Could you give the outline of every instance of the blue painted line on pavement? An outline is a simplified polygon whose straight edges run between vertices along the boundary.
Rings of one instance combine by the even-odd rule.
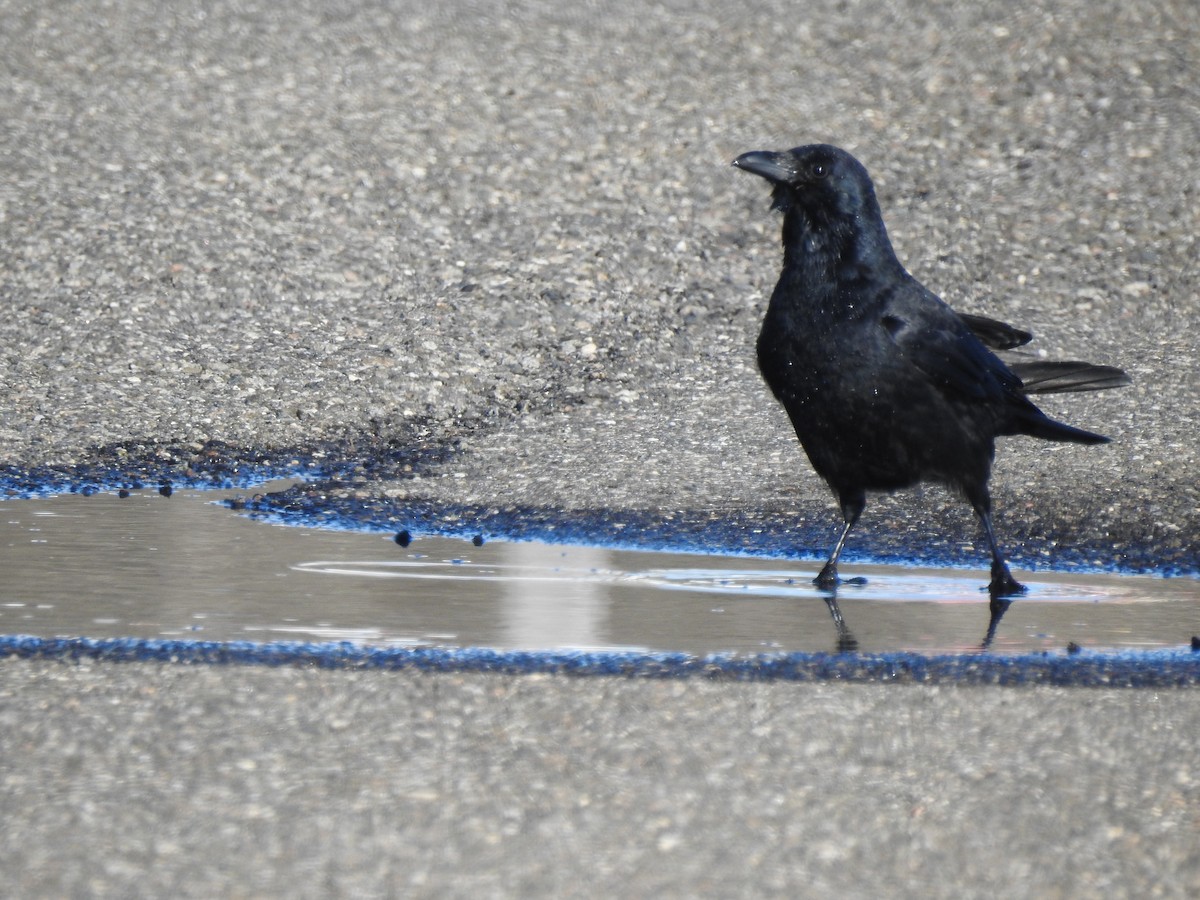
[[[223,642],[125,638],[103,639],[0,635],[0,658],[46,659],[67,662],[83,660],[222,665],[298,666],[330,669],[593,676],[618,676],[640,678],[701,678],[757,681],[1103,687],[1155,688],[1200,686],[1200,652],[1186,649],[1144,652],[1002,655],[987,654],[953,655],[826,653],[790,653],[751,655],[717,654],[701,657],[687,654],[626,651],[523,651],[482,648],[379,648],[343,642]]]

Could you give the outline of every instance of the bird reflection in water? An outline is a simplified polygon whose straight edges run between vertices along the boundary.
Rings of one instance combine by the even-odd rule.
[[[853,578],[819,589],[829,611],[836,633],[835,653],[856,653],[859,649],[859,642],[847,622],[838,602],[838,591],[840,587],[866,585],[866,578]],[[985,635],[979,647],[980,652],[990,650],[995,639],[999,624],[1013,602],[1013,598],[1003,592],[989,589],[989,616]]]

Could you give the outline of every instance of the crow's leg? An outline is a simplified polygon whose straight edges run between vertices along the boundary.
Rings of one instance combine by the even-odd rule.
[[[968,497],[982,524],[992,554],[991,569],[991,579],[988,589],[992,598],[1000,598],[1023,594],[1028,589],[1014,579],[997,543],[991,519],[991,499],[985,487],[981,490],[968,492]]]
[[[852,494],[841,494],[839,498],[845,526],[829,558],[815,579],[814,584],[822,588],[835,587],[840,581],[837,570],[837,563],[851,530],[860,517],[865,507],[865,492],[860,491]],[[866,580],[855,579],[855,583],[862,583]]]

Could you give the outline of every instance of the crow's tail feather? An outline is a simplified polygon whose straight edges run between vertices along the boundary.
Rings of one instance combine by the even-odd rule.
[[[1032,361],[1011,364],[1010,369],[1021,379],[1025,394],[1041,394],[1079,392],[1110,389],[1130,385],[1131,378],[1120,368],[1077,361]]]
[[[1069,442],[1090,445],[1109,443],[1111,438],[1053,420],[1038,411],[1036,415],[1023,416],[1012,433],[1021,434],[1046,440],[1061,442]]]

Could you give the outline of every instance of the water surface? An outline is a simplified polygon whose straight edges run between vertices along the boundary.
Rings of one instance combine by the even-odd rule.
[[[374,645],[485,646],[510,649],[621,648],[694,652],[833,651],[840,641],[825,595],[811,586],[815,563],[496,541],[474,546],[470,541],[418,535],[403,549],[389,535],[280,526],[257,521],[217,504],[215,492],[177,491],[168,498],[150,489],[122,499],[109,493],[0,503],[0,633],[92,637],[193,637],[206,640],[346,640]],[[1182,647],[1200,630],[1200,583],[1193,579],[1017,572],[1031,593],[1011,604],[995,631],[993,652],[1063,651],[1070,642],[1092,650]],[[847,627],[861,651],[967,652],[978,649],[990,622],[985,571],[846,564],[842,574],[868,577],[867,585],[842,587],[836,598]]]

